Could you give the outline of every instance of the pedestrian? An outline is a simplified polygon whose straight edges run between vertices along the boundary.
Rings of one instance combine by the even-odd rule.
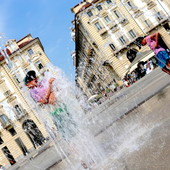
[[[144,37],[138,37],[137,41],[143,46],[147,44],[150,48],[155,54],[158,61],[158,65],[161,67],[162,71],[167,72],[165,73],[170,74],[170,70],[169,65],[170,61],[168,60],[170,59],[168,54],[166,50],[160,46],[159,41],[160,34],[158,33],[154,33],[154,34]]]
[[[33,69],[26,74],[25,80],[25,84],[30,90],[30,94],[32,98],[33,98],[35,102],[40,103],[46,105],[50,105],[54,106],[54,110],[51,112],[50,113],[53,119],[54,123],[58,130],[62,135],[62,136],[69,144],[70,139],[76,135],[74,129],[75,131],[76,127],[75,123],[72,119],[69,113],[68,114],[67,106],[62,102],[57,101],[57,100],[53,91],[53,83],[55,80],[56,79],[52,77],[47,81],[46,79],[42,79],[40,82],[37,76],[36,77],[36,73]],[[81,164],[86,170],[87,166],[85,162],[81,160]],[[70,146],[71,150],[77,153],[77,151],[74,146]]]

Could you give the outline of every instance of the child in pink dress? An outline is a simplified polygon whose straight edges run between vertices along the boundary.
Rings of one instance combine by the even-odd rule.
[[[165,73],[170,74],[170,70],[168,67],[167,69],[166,63],[167,65],[167,60],[169,60],[170,58],[166,50],[159,45],[159,41],[158,40],[160,35],[159,33],[155,33],[153,34],[148,36],[144,38],[140,37],[137,39],[139,39],[139,43],[142,45],[146,45],[147,44],[154,53],[158,61],[158,65],[162,68],[162,71],[167,72]]]

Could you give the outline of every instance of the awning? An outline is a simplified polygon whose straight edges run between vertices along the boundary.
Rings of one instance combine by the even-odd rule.
[[[88,99],[88,102],[92,102],[92,101],[96,100],[96,98],[98,95],[97,94],[92,96]]]
[[[127,71],[127,72],[131,72],[135,69],[137,68],[137,64],[141,61],[146,61],[155,55],[153,51],[149,50],[148,50],[144,52],[138,52],[135,59],[133,61],[130,65]]]

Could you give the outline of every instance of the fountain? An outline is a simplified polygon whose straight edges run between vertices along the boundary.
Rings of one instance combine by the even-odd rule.
[[[86,122],[84,108],[87,105],[85,101],[82,93],[75,85],[75,84],[69,81],[61,70],[55,66],[50,63],[45,67],[46,71],[39,77],[40,81],[45,78],[47,84],[50,77],[54,77],[56,79],[53,83],[53,91],[55,95],[57,100],[56,105],[46,105],[38,104],[31,98],[28,90],[24,83],[25,82],[21,82],[22,86],[22,90],[26,100],[32,110],[34,110],[39,118],[43,123],[50,138],[52,140],[57,152],[60,156],[62,160],[66,160],[70,167],[70,169],[77,169],[91,167],[95,165],[103,159],[104,155],[100,147],[88,128],[88,122]],[[15,66],[10,59],[10,58],[4,49],[6,49],[5,46],[2,46],[1,54],[3,51],[3,56],[5,56],[5,60],[8,66],[16,77],[18,77]],[[21,56],[19,49],[18,51],[18,55]],[[31,64],[31,60],[27,61]],[[9,40],[9,46],[11,45]]]
[[[43,123],[49,136],[55,147],[57,155],[58,153],[61,159],[68,165],[69,169],[77,170],[89,167],[89,168],[97,170],[106,170],[110,169],[114,170],[135,169],[160,169],[166,167],[166,164],[155,165],[151,163],[155,159],[161,162],[158,156],[165,153],[166,146],[168,146],[167,138],[168,140],[169,110],[168,95],[163,97],[163,101],[157,100],[157,96],[155,96],[143,104],[139,105],[140,101],[142,104],[146,99],[144,90],[148,91],[146,84],[138,84],[138,82],[132,86],[133,90],[125,89],[116,93],[113,98],[100,105],[102,106],[93,112],[85,113],[83,108],[86,107],[86,102],[81,91],[76,87],[74,83],[70,82],[59,68],[49,63],[46,67],[46,71],[39,77],[39,81],[45,78],[47,83],[51,76],[55,78],[53,86],[53,90],[57,99],[57,103],[55,106],[38,104],[31,98],[27,88],[23,82],[22,87],[23,93],[31,108],[36,111],[37,116]],[[156,78],[151,76],[152,72],[149,79],[153,81],[153,84],[156,84]],[[12,71],[15,73],[15,65],[11,62]],[[152,152],[148,153],[149,150],[153,150],[156,149],[155,154]],[[154,142],[156,136],[158,138],[158,142]],[[147,154],[151,156],[144,160],[147,155]],[[143,160],[147,163],[145,164],[139,160]],[[6,55],[8,61],[10,62],[8,55]],[[165,81],[165,75],[161,78]],[[141,100],[137,99],[140,95]],[[144,76],[143,80],[147,81]],[[56,114],[52,114],[55,110]],[[169,160],[163,157],[164,160]],[[156,131],[158,134],[154,135]],[[128,116],[126,114],[130,112]],[[154,90],[154,85],[152,87]]]

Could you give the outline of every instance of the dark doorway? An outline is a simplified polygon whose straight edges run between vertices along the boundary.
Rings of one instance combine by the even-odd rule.
[[[13,165],[16,163],[16,162],[14,158],[7,147],[6,146],[2,148],[2,150],[4,153],[6,157],[12,166]]]
[[[159,36],[159,40],[158,41],[160,46],[166,50],[169,49],[165,42],[164,41],[161,36]]]
[[[13,136],[17,134],[14,128],[13,127],[9,129],[10,134]]]
[[[26,147],[20,138],[19,138],[15,139],[15,140],[17,144],[20,148],[25,156],[26,154],[27,156],[28,151]]]
[[[35,148],[38,146],[43,144],[45,140],[45,139],[42,134],[40,130],[39,130],[37,126],[32,120],[28,119],[29,120],[25,120],[23,124],[23,128],[26,132],[32,143]]]

